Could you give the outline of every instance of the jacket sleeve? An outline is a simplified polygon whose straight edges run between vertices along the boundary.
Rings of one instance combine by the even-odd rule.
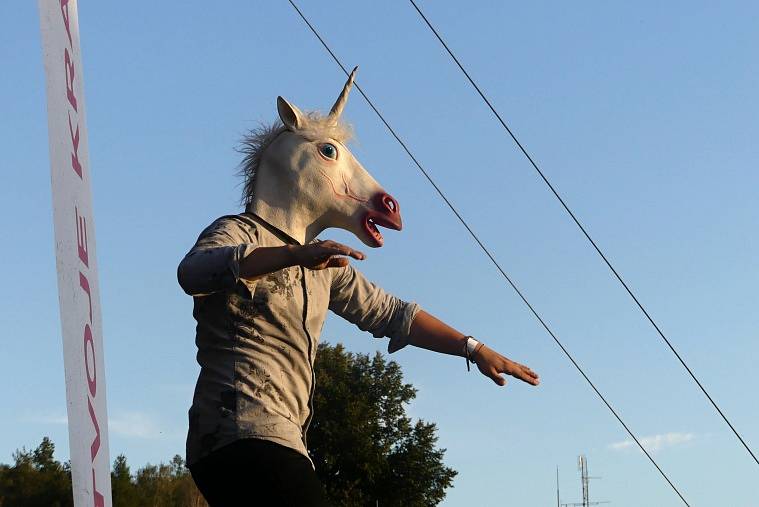
[[[195,244],[179,264],[177,272],[179,284],[186,293],[192,296],[201,296],[220,291],[233,289],[239,280],[239,263],[258,246],[256,230],[252,225],[245,225],[231,216],[219,218],[202,232]]]
[[[363,331],[368,331],[376,338],[389,337],[388,352],[392,353],[402,348],[408,344],[411,325],[420,308],[415,302],[406,302],[388,293],[368,280],[351,265],[342,268],[334,269],[331,287],[329,309],[336,314],[356,325]]]

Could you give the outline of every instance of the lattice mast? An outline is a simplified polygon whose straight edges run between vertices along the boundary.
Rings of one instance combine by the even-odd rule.
[[[557,469],[557,505],[560,507],[589,507],[601,504],[610,503],[609,501],[590,501],[589,483],[590,479],[600,479],[600,477],[595,477],[589,476],[587,458],[583,455],[578,456],[578,457],[578,471],[580,472],[581,486],[582,502],[560,503],[558,477],[558,466]]]

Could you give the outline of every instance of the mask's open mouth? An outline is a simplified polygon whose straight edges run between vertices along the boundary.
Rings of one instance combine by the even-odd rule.
[[[402,224],[400,219],[400,215],[396,214],[395,216],[390,217],[374,211],[369,211],[364,215],[363,226],[365,231],[374,244],[375,247],[381,247],[384,242],[383,236],[379,231],[378,226],[400,231],[402,228]]]

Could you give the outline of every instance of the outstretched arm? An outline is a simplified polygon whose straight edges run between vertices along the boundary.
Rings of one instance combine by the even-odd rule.
[[[423,310],[419,310],[413,321],[410,330],[410,343],[415,346],[442,353],[453,355],[464,356],[464,351],[466,336]],[[506,379],[500,374],[505,373],[532,385],[539,385],[539,376],[526,366],[511,360],[484,345],[477,350],[473,358],[481,373],[489,377],[498,385],[502,386],[506,384]]]
[[[179,283],[186,293],[193,296],[202,296],[233,288],[240,278],[254,279],[290,266],[299,265],[316,270],[346,266],[349,258],[360,260],[364,258],[363,253],[333,241],[322,241],[301,245],[290,245],[274,247],[259,247],[255,229],[251,230],[250,225],[237,217],[227,216],[216,220],[203,231],[193,247],[179,264],[177,274]]]
[[[361,261],[365,258],[364,254],[347,246],[330,240],[302,245],[291,245],[276,247],[259,247],[246,256],[240,263],[240,274],[241,278],[253,279],[279,270],[288,267],[298,265],[314,270],[318,270],[335,267],[343,267],[348,265],[348,256]]]
[[[301,246],[267,247],[257,248],[240,262],[240,276],[244,278],[254,278],[293,265],[301,265],[311,269],[323,269],[331,267],[344,267],[348,265],[348,256],[361,261],[364,257],[363,253],[333,241],[323,241]],[[423,310],[419,310],[410,327],[409,342],[418,347],[446,354],[464,356],[464,351],[466,336]],[[481,373],[489,377],[500,386],[506,385],[506,380],[501,374],[505,373],[532,385],[539,385],[539,376],[528,367],[509,359],[483,344],[472,357]]]

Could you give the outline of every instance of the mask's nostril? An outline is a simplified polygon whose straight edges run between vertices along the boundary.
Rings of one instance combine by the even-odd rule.
[[[380,225],[397,230],[402,230],[402,223],[399,203],[390,195],[384,192],[378,192],[372,199],[373,209],[372,211],[378,220],[380,220]]]
[[[394,199],[390,196],[386,194],[382,197],[382,201],[386,209],[392,213],[393,213],[397,212],[398,208],[397,204]]]

